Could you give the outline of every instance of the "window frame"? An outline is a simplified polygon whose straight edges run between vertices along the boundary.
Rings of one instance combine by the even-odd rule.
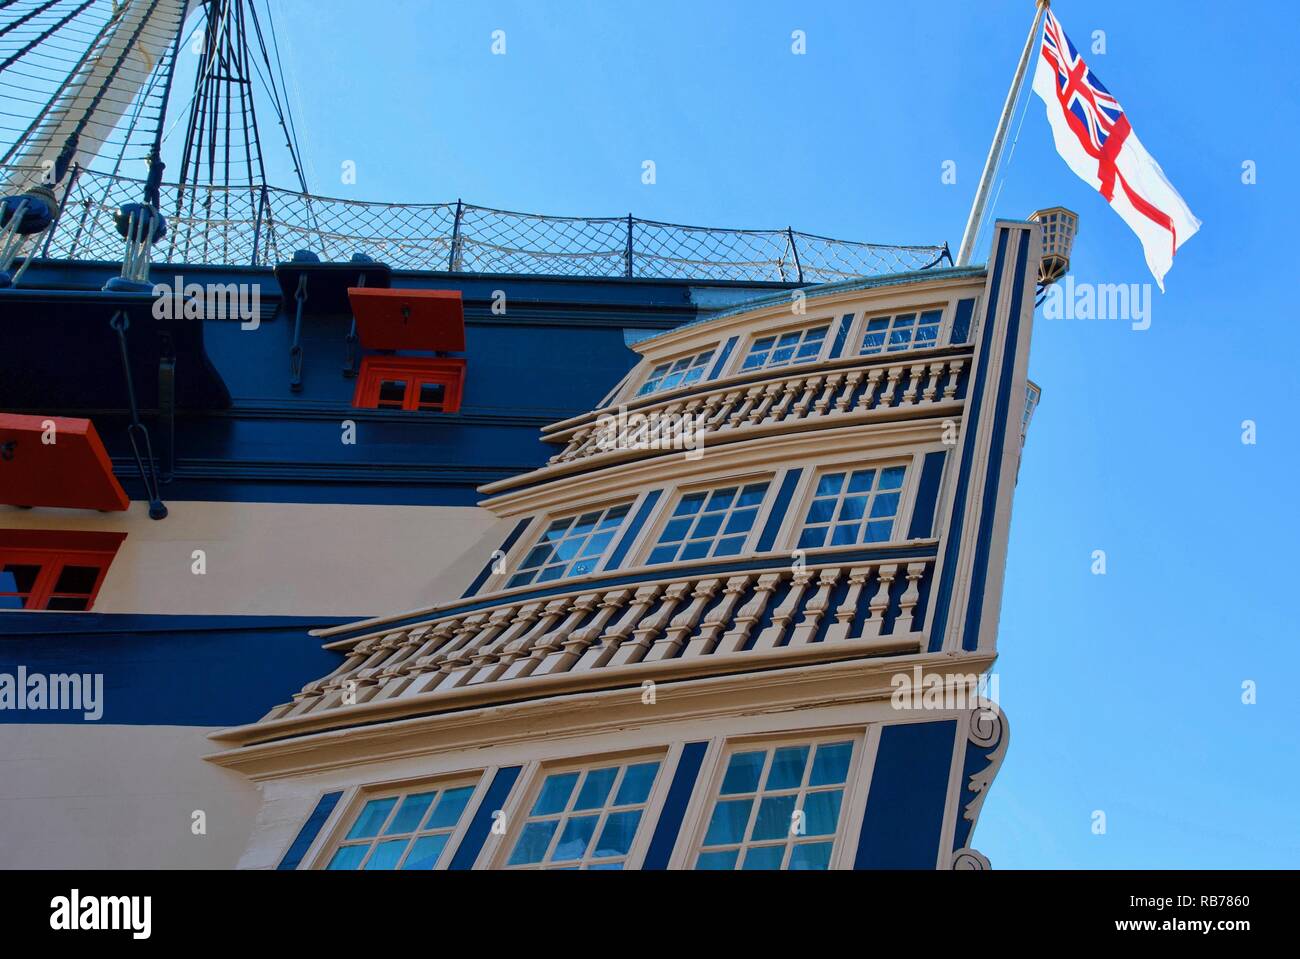
[[[957,300],[950,300],[940,303],[930,302],[915,304],[900,304],[893,307],[861,312],[851,330],[845,354],[861,361],[869,361],[906,356],[919,351],[935,349],[947,346],[956,309]],[[915,345],[915,325],[913,329],[913,339],[906,349],[892,351],[888,350],[889,336],[893,331],[895,319],[899,316],[911,313],[919,319],[922,314],[936,310],[940,312],[935,341],[929,345],[920,348]],[[863,346],[871,321],[887,318],[890,322],[885,331],[885,340],[879,352],[863,353]]]
[[[393,796],[400,797],[383,824],[387,825],[405,796],[433,790],[443,791],[472,785],[472,790],[457,822],[448,833],[447,841],[430,871],[445,871],[459,847],[496,772],[498,766],[442,773],[431,777],[371,783],[353,787],[340,801],[300,864],[298,869],[326,871],[337,850],[345,845],[360,845],[346,839],[347,834],[368,802]],[[381,831],[369,839],[370,849],[359,866],[363,865],[380,842],[386,840]],[[408,837],[408,845],[401,858],[409,855],[412,839],[421,834],[433,834],[417,830],[396,835]],[[367,871],[359,869],[337,871]],[[396,869],[376,871],[404,871]]]
[[[27,602],[19,608],[0,606],[0,612],[43,612],[72,613],[92,611],[110,567],[127,533],[53,530],[22,530],[0,529],[0,568],[9,565],[34,565],[39,567],[31,589],[25,593],[17,590],[3,593],[4,597],[26,596]],[[55,588],[59,577],[67,566],[97,567],[98,573],[89,593],[57,592]],[[87,603],[82,610],[49,609],[51,599],[84,597]]]
[[[561,871],[547,863],[506,865],[526,825],[532,818],[555,818],[551,816],[533,817],[530,813],[548,776],[574,771],[587,771],[613,765],[628,766],[656,760],[659,764],[655,780],[644,802],[640,806],[642,813],[633,840],[623,861],[623,871],[638,871],[642,868],[679,763],[684,743],[672,742],[663,745],[534,761],[528,764],[503,808],[503,816],[510,826],[497,843],[487,842],[474,866],[478,869],[521,871]],[[572,813],[570,807],[578,790],[576,783],[560,821],[565,823]],[[603,819],[610,808],[607,804],[599,809]],[[600,837],[593,830],[593,842]],[[588,856],[579,862],[585,866]]]
[[[363,356],[357,378],[352,404],[354,408],[397,412],[397,408],[379,405],[381,387],[384,382],[400,379],[405,382],[401,412],[449,413],[459,412],[462,400],[466,368],[465,360],[452,358],[408,357],[372,354]],[[441,410],[421,409],[419,403],[419,393],[422,386],[435,384],[444,386],[444,401]]]
[[[782,472],[776,471],[754,474],[711,478],[681,486],[666,489],[655,515],[642,532],[639,543],[634,544],[635,568],[658,569],[674,569],[697,563],[737,561],[747,558],[766,524],[772,508],[774,489]],[[767,487],[757,507],[755,518],[738,553],[728,556],[707,556],[688,559],[680,559],[680,547],[690,540],[682,540],[679,544],[679,558],[651,563],[650,556],[659,547],[661,534],[674,519],[676,507],[685,496],[703,492],[708,497],[714,490],[734,486],[739,490],[756,483],[766,483]],[[723,536],[721,526],[714,540],[714,546]],[[735,510],[731,506],[725,514],[729,518]],[[694,513],[693,520],[703,513]]]
[[[821,476],[829,472],[851,472],[863,469],[885,469],[901,465],[905,470],[893,533],[890,540],[874,543],[843,544],[838,546],[802,547],[807,552],[897,547],[912,542],[906,534],[910,526],[925,457],[929,453],[950,449],[938,443],[896,453],[858,450],[808,465],[798,484],[782,522],[776,541],[779,553],[801,548],[797,546]],[[941,481],[936,516],[941,515],[944,491]],[[924,540],[937,539],[937,534]]]
[[[639,381],[638,385],[629,396],[629,400],[638,400],[693,386],[706,381],[711,366],[717,359],[719,344],[715,343],[708,347],[679,355],[667,360],[650,361],[650,369]],[[666,368],[663,374],[660,378],[660,382],[673,372],[673,367],[684,359],[690,361],[683,370],[683,379],[669,387],[657,386],[652,390],[644,390],[654,377],[655,371],[662,367]],[[685,382],[685,375],[697,368],[701,370],[699,377],[689,382]]]
[[[730,375],[755,374],[770,371],[779,371],[821,362],[823,361],[835,338],[836,317],[830,316],[819,320],[790,325],[774,330],[756,330],[746,338],[744,351],[738,351]],[[771,354],[781,337],[796,332],[800,333],[800,339],[795,348],[796,356],[778,365],[771,365]],[[826,331],[816,356],[797,359],[798,348],[804,344],[807,333],[824,326]],[[746,367],[746,362],[759,341],[769,336],[775,339],[763,364],[758,366]]]
[[[518,545],[511,550],[513,555],[507,557],[506,570],[499,575],[493,585],[496,591],[529,589],[598,574],[603,570],[643,499],[639,494],[626,499],[589,505],[575,509],[542,515],[524,532],[532,534],[526,538],[520,535]],[[511,586],[509,581],[525,572],[522,564],[532,551],[541,545],[544,535],[554,523],[566,518],[575,519],[587,513],[599,511],[602,518],[611,510],[625,505],[627,510],[614,530],[609,542],[599,555],[597,563],[591,571],[570,576],[566,569],[581,557],[577,556],[567,562],[565,575],[539,582],[535,575],[531,582]],[[547,564],[543,563],[534,572],[540,574]]]
[[[872,722],[719,737],[711,742],[705,765],[697,781],[681,834],[669,865],[670,869],[696,871],[696,861],[704,849],[704,843],[731,757],[734,753],[761,750],[771,752],[786,746],[809,745],[815,748],[818,744],[849,740],[853,745],[843,786],[843,796],[826,871],[851,869],[865,814],[866,800],[875,763],[881,723]],[[746,832],[751,832],[756,811],[752,809]],[[738,847],[749,847],[753,842],[743,839]],[[764,758],[764,771],[770,767],[771,759]],[[808,790],[801,779],[801,794]],[[766,794],[760,791],[753,794],[756,799]],[[826,841],[813,837],[809,842]]]

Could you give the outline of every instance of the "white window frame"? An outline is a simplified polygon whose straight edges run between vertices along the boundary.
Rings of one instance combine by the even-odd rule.
[[[641,399],[704,382],[707,377],[711,364],[717,361],[718,343],[707,348],[678,356],[672,359],[652,361],[650,369],[630,396],[629,400]],[[668,367],[660,378],[660,383],[674,372],[674,367],[683,361],[687,361],[687,365],[683,368],[683,378],[671,386],[658,385],[652,390],[643,389],[654,377],[654,372],[661,367]],[[701,374],[695,379],[686,383],[686,375],[698,368]]]
[[[636,544],[637,567],[653,569],[674,569],[686,564],[738,560],[747,558],[756,541],[756,537],[765,526],[770,512],[778,474],[770,472],[736,477],[719,477],[676,488],[666,489],[662,497],[663,502],[647,525],[640,543]],[[661,534],[674,519],[675,509],[682,499],[692,494],[703,493],[708,497],[714,490],[735,486],[738,492],[745,487],[756,483],[766,483],[767,487],[757,507],[758,511],[739,552],[728,556],[708,556],[685,560],[679,558],[650,564],[650,556],[659,547]],[[724,521],[713,541],[714,545],[724,537],[725,522],[735,510],[734,504],[726,512]],[[701,511],[693,515],[692,519],[698,519],[704,510],[701,506]],[[682,541],[678,547],[679,551],[686,541]]]
[[[641,808],[641,815],[633,841],[622,861],[624,871],[640,869],[647,854],[681,755],[682,743],[675,743],[658,747],[530,762],[521,776],[503,810],[502,817],[511,826],[498,842],[486,844],[475,868],[533,871],[551,871],[580,862],[583,871],[587,872],[591,849],[598,840],[611,807],[608,803],[599,809],[600,819],[593,833],[589,848],[581,861],[563,860],[560,864],[538,863],[506,865],[527,823],[535,819],[555,818],[554,814],[532,817],[531,811],[547,778],[553,775],[576,771],[585,772],[614,765],[625,767],[609,794],[609,799],[614,798],[628,766],[654,761],[660,763],[655,780],[644,803],[611,808],[615,810]],[[562,834],[564,825],[573,814],[572,806],[585,780],[584,774],[575,785],[548,847],[549,852]],[[593,811],[585,810],[580,813],[587,816]]]
[[[956,306],[954,301],[916,305],[902,305],[886,310],[882,309],[865,313],[860,317],[855,329],[851,331],[850,347],[845,354],[863,360],[883,359],[893,356],[904,356],[916,351],[934,349],[947,345]],[[900,315],[915,314],[918,323],[913,326],[913,338],[905,349],[889,350],[889,339],[895,328],[895,321]],[[937,311],[940,315],[935,341],[927,346],[918,348],[915,344],[915,332],[922,314]],[[884,332],[885,338],[879,352],[862,353],[870,322],[886,318],[890,322]]]
[[[910,510],[913,498],[917,463],[915,456],[909,456],[819,464],[814,466],[802,495],[798,498],[799,506],[789,530],[791,548],[813,550],[885,547],[905,540],[900,530],[905,528],[904,518],[910,522]],[[863,517],[857,520],[860,535],[870,521],[870,511],[878,494],[878,485],[881,472],[892,468],[903,468],[902,486],[898,489],[899,501],[892,522],[890,538],[879,541],[856,540],[852,543],[838,544],[831,543],[834,527],[839,524],[836,520],[815,524],[827,528],[826,540],[819,546],[798,546],[799,541],[806,526],[808,513],[815,500],[830,498],[816,495],[821,479],[828,474],[844,473],[846,478],[840,490],[836,494],[836,516],[847,493],[848,479],[855,471],[874,470],[875,474]]]
[[[367,803],[395,796],[400,797],[383,825],[387,825],[400,808],[404,797],[434,790],[442,791],[470,786],[472,790],[457,822],[447,834],[448,839],[431,871],[445,870],[453,857],[496,770],[480,768],[412,781],[369,784],[353,788],[340,802],[300,867],[324,871],[341,846],[369,843],[370,849],[356,871],[364,871],[364,864],[381,842],[406,836],[409,841],[401,859],[408,855],[415,836],[443,833],[443,829],[410,832],[385,837],[382,831],[367,840],[350,841],[345,838]]]
[[[701,770],[670,868],[694,870],[697,859],[704,850],[704,842],[715,806],[721,797],[720,792],[732,754],[762,749],[774,755],[776,749],[787,746],[828,744],[847,740],[852,742],[852,752],[843,787],[843,794],[827,870],[852,868],[878,740],[877,723],[868,726],[856,725],[724,738],[710,744],[706,773]],[[746,828],[746,836],[751,833],[763,791],[753,793],[740,793],[724,798],[731,799],[752,795],[755,799]],[[812,765],[812,754],[798,795],[806,795],[806,785]],[[765,759],[759,786],[764,785],[771,759]],[[820,837],[810,837],[799,841],[809,843],[828,841]],[[746,839],[737,846],[746,848],[756,844]],[[771,844],[771,841],[759,841],[757,845]],[[788,847],[794,844],[787,838],[784,842]],[[789,860],[789,848],[783,859]]]
[[[643,499],[643,495],[632,495],[630,499],[624,499],[543,515],[525,531],[529,535],[520,537],[521,544],[507,560],[507,570],[499,575],[495,588],[499,590],[524,590],[597,574],[603,570],[613,550],[626,530],[628,523],[638,510]],[[528,571],[523,569],[523,563],[535,548],[541,545],[546,532],[555,523],[565,519],[574,520],[587,513],[599,512],[602,519],[609,511],[625,505],[627,509],[609,542],[599,555],[593,569],[584,573],[570,574],[567,569],[581,557],[576,556],[567,561],[564,575],[551,579],[540,581],[536,577],[551,563],[544,563],[535,570],[535,574],[531,581],[513,586],[509,585],[514,577]]]
[[[819,320],[777,330],[756,331],[748,337],[736,360],[734,369],[730,371],[731,375],[752,374],[770,370],[782,370],[819,362],[823,360],[834,339],[837,317],[828,317]],[[792,333],[800,333],[800,338],[795,347],[796,356],[792,356],[790,360],[775,364],[771,363],[771,356],[781,338]],[[817,355],[798,359],[797,354],[799,349],[806,341],[808,332],[823,327],[827,328]],[[748,367],[744,365],[758,342],[767,337],[773,337],[774,341],[762,365]]]

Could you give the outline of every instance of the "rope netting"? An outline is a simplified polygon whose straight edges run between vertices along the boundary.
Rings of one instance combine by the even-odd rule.
[[[741,230],[678,225],[630,217],[580,218],[523,214],[462,203],[396,204],[325,198],[268,186],[203,186],[179,196],[176,184],[163,184],[160,205],[169,222],[168,234],[155,249],[155,262],[267,266],[288,260],[297,249],[312,250],[325,261],[344,261],[361,252],[396,269],[476,273],[818,283],[925,269],[945,258],[945,247],[884,245],[832,239],[790,230]],[[79,168],[69,177],[62,213],[42,253],[51,258],[118,261],[123,245],[112,219],[118,205],[139,199],[140,180]],[[23,171],[0,167],[0,182],[15,182]]]

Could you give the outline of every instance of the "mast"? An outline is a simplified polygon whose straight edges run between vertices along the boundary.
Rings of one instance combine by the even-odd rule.
[[[1011,118],[1021,93],[1028,63],[1035,44],[1040,34],[1045,13],[1050,5],[1050,0],[1036,0],[1036,13],[996,128],[993,140],[979,183],[955,263],[958,267],[968,265],[985,216],[989,196],[996,171],[1000,163]]]

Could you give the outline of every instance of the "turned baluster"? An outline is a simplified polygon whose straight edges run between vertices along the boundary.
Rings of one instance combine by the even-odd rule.
[[[923,392],[922,400],[927,403],[934,400],[937,390],[937,385],[940,377],[944,369],[944,363],[940,362],[929,365],[929,380]]]
[[[474,685],[502,679],[513,664],[530,653],[533,644],[546,634],[563,618],[571,600],[567,596],[551,600],[546,604],[541,616],[533,627],[508,644],[502,646],[494,664],[490,662],[471,677],[466,685]]]
[[[403,697],[435,688],[450,689],[462,685],[474,671],[473,663],[478,655],[492,644],[527,607],[509,606],[492,611],[482,629],[463,637],[456,637],[434,653],[417,660],[418,665],[428,670],[415,677],[398,695]]]
[[[821,395],[816,401],[813,408],[816,415],[824,415],[843,378],[843,373],[835,373],[827,376],[825,380],[825,386]]]
[[[791,405],[802,388],[802,380],[797,379],[784,381],[781,385],[782,393],[781,397],[770,412],[770,418],[772,422],[779,422],[784,419]]]
[[[883,373],[882,369],[876,368],[867,372],[867,384],[858,400],[857,407],[858,410],[866,410],[870,408]]]
[[[943,400],[949,400],[954,399],[957,390],[959,377],[961,372],[964,367],[964,359],[952,360],[948,365],[949,377],[943,391]]]
[[[823,569],[819,577],[817,591],[809,601],[798,625],[794,628],[788,645],[793,646],[811,643],[815,637],[822,619],[830,603],[831,594],[839,579],[841,570],[837,568]]]
[[[804,417],[820,389],[823,380],[823,376],[813,376],[804,381],[805,391],[793,409],[793,417],[797,419]]]
[[[673,658],[694,630],[708,604],[716,593],[721,583],[720,579],[708,579],[698,582],[692,594],[692,601],[684,610],[673,618],[664,634],[649,650],[644,658],[646,662],[660,661]]]
[[[879,567],[877,575],[878,587],[869,603],[869,618],[863,623],[862,639],[878,638],[881,634],[883,623],[889,604],[889,593],[897,573],[898,565],[885,565]]]
[[[745,392],[745,399],[739,408],[731,414],[728,420],[727,428],[735,428],[747,416],[762,392],[762,386],[754,386]]]
[[[877,403],[877,408],[887,408],[891,406],[896,390],[898,384],[905,367],[891,367],[887,372],[887,384],[885,389]]]
[[[680,582],[669,585],[664,591],[660,606],[657,611],[643,620],[632,632],[632,639],[621,644],[610,660],[609,665],[613,666],[630,665],[641,661],[658,635],[670,622],[675,611],[691,588],[689,583]]]
[[[920,380],[926,369],[925,364],[918,364],[910,367],[908,371],[910,375],[910,379],[907,387],[904,392],[900,406],[904,407],[914,405],[918,390]]]
[[[829,626],[824,641],[829,643],[847,639],[853,620],[857,613],[859,599],[864,585],[870,573],[870,567],[857,567],[850,570],[848,579],[849,587],[843,601],[834,612],[836,621]]]
[[[782,391],[782,383],[774,382],[764,388],[761,402],[748,414],[748,422],[752,424],[760,422],[768,416],[776,397]]]
[[[919,584],[926,568],[926,563],[909,563],[906,570],[907,585],[906,589],[900,598],[900,608],[893,632],[897,634],[918,631],[919,623],[914,622],[916,608],[919,597]]]
[[[740,610],[735,617],[732,629],[723,635],[716,650],[721,653],[738,652],[743,649],[755,624],[761,620],[771,597],[782,577],[781,573],[769,573],[760,576],[755,586],[755,594]]]
[[[588,646],[573,671],[596,668],[605,666],[659,596],[662,586],[658,585],[638,587],[632,603],[614,625],[607,630],[600,638],[600,644]]]
[[[491,642],[483,644],[474,650],[467,650],[455,660],[443,664],[439,667],[446,673],[456,672],[456,685],[468,685],[480,683],[495,675],[499,662],[500,654],[510,645],[533,630],[543,613],[544,604],[539,601],[520,606],[507,629]]]
[[[805,568],[794,571],[790,588],[781,603],[773,612],[771,623],[760,634],[754,645],[755,650],[775,648],[779,643],[804,594],[814,572]]]
[[[728,579],[720,602],[709,612],[697,634],[686,645],[682,658],[708,654],[713,652],[719,637],[729,621],[733,610],[748,587],[749,578],[745,576],[736,576]]]
[[[598,593],[588,593],[577,596],[568,606],[569,611],[562,622],[533,642],[527,655],[513,661],[500,678],[506,680],[529,675],[535,671],[548,656],[559,649],[562,643],[595,607],[598,600]]]
[[[863,377],[863,371],[856,370],[847,374],[844,387],[836,401],[834,412],[839,413],[847,411],[849,404]]]
[[[741,394],[737,391],[733,391],[726,394],[716,411],[706,424],[709,430],[720,429],[726,421],[733,406]]]
[[[589,624],[571,632],[562,644],[562,649],[551,652],[534,674],[543,675],[567,671],[599,637],[610,620],[625,604],[633,592],[629,589],[621,589],[605,593],[600,601],[600,608]]]

